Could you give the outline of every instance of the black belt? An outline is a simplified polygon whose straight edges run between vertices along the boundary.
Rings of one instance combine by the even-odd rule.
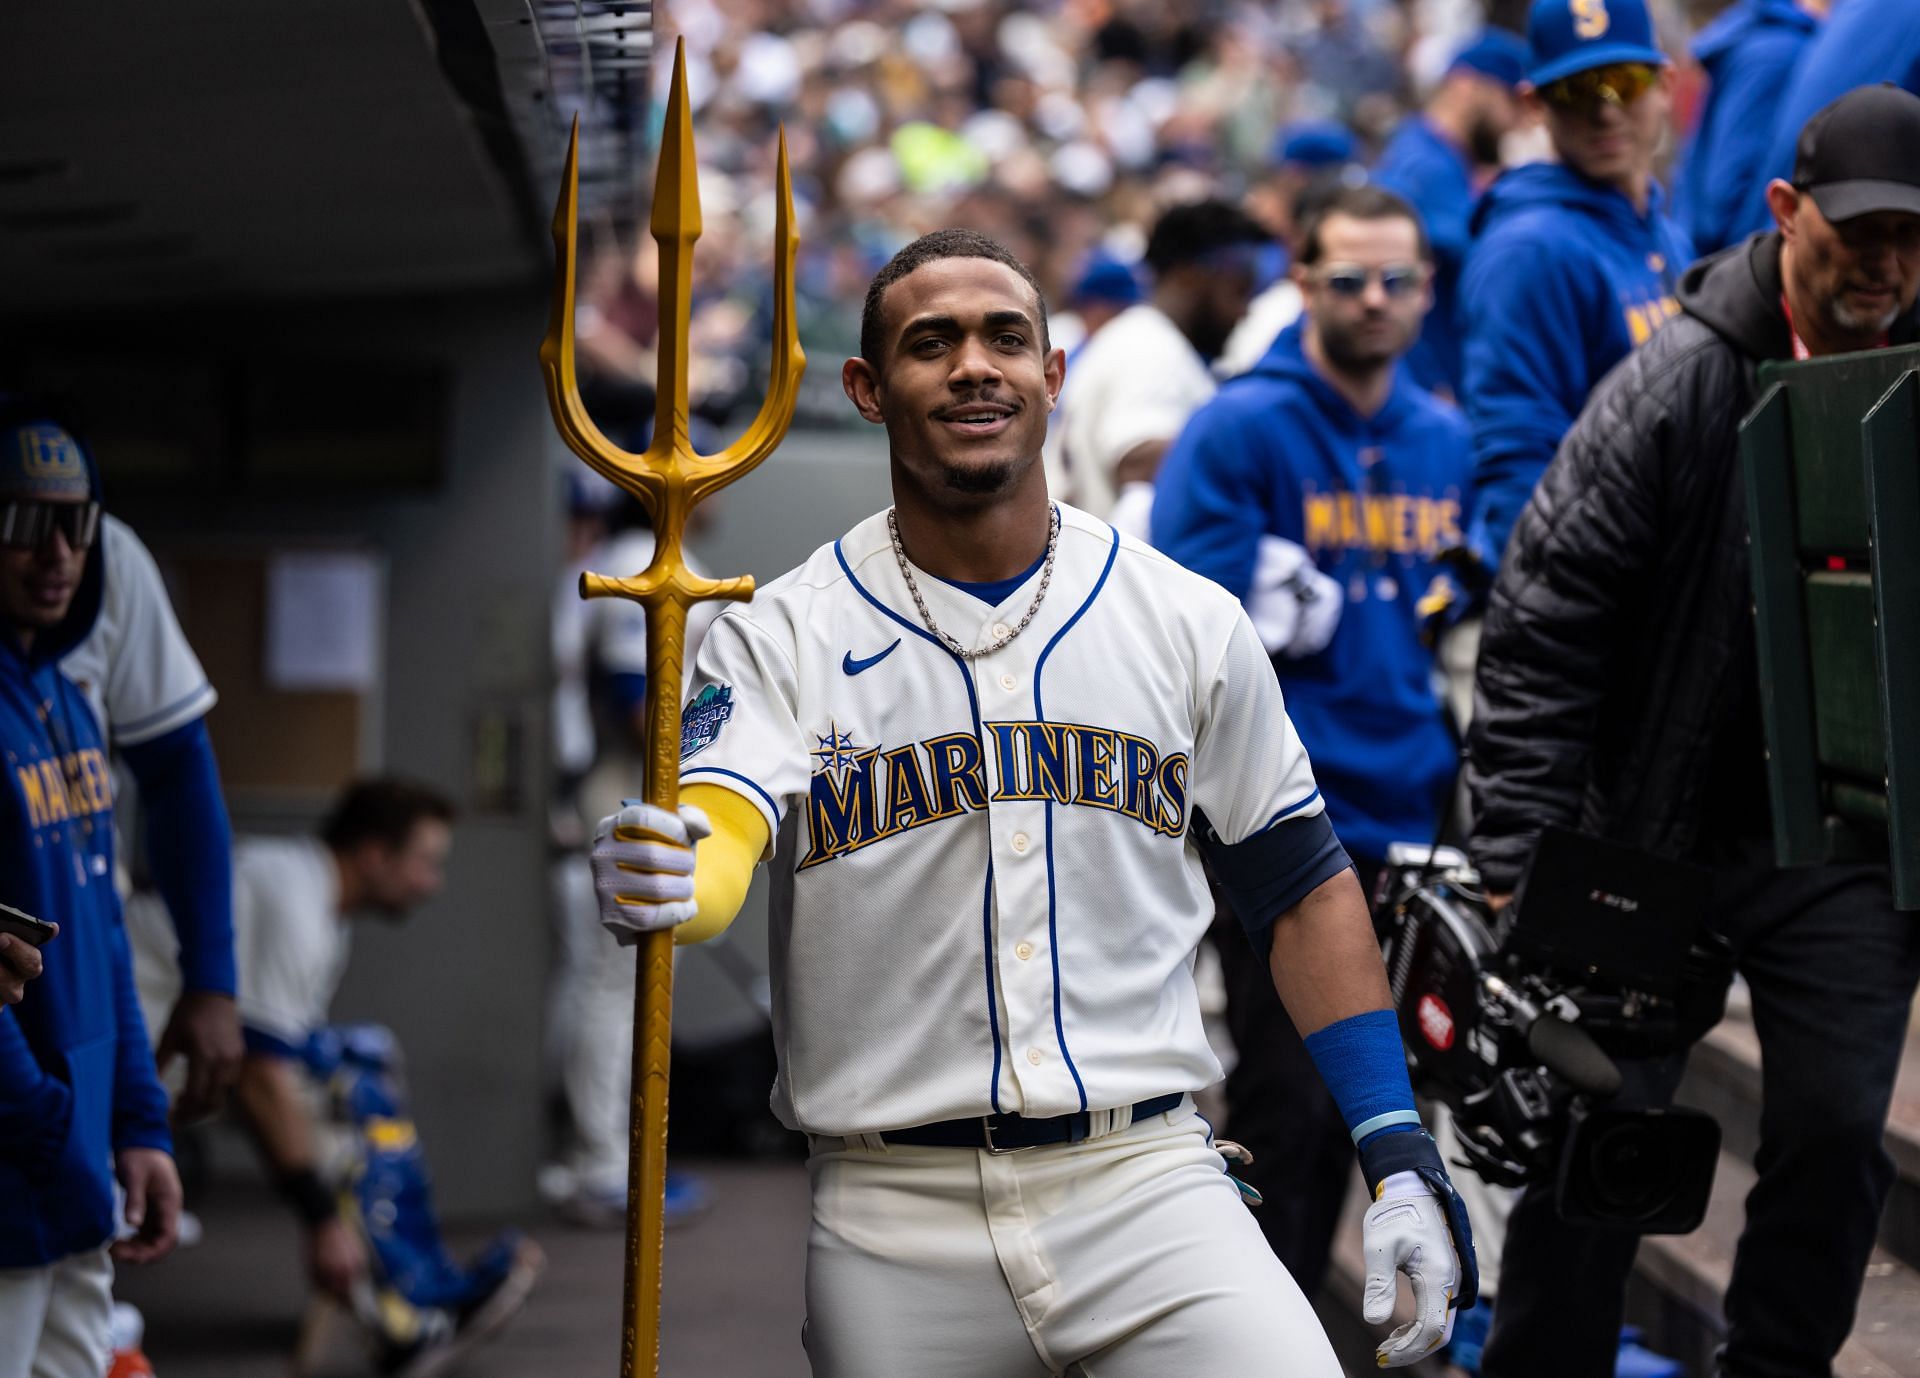
[[[879,1136],[886,1143],[919,1146],[983,1149],[990,1153],[1005,1153],[1053,1144],[1084,1142],[1090,1135],[1092,1116],[1087,1110],[1048,1118],[1029,1118],[1009,1113],[943,1121],[885,1133]],[[1185,1093],[1172,1093],[1136,1103],[1132,1108],[1132,1122],[1136,1123],[1177,1108]]]

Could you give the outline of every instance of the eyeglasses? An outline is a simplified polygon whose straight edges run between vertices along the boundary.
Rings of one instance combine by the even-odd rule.
[[[1616,63],[1589,69],[1547,84],[1538,89],[1542,99],[1559,109],[1576,112],[1593,110],[1604,104],[1629,106],[1651,88],[1659,78],[1659,69],[1646,63]]]
[[[1416,264],[1395,264],[1374,268],[1345,264],[1332,264],[1314,270],[1312,280],[1338,297],[1356,299],[1363,296],[1371,282],[1378,281],[1384,295],[1392,300],[1418,292],[1424,285],[1427,277],[1426,267]]]
[[[51,502],[21,499],[0,502],[0,546],[38,550],[45,544],[56,530],[62,534],[71,549],[80,550],[90,547],[96,537],[101,509],[97,502]]]

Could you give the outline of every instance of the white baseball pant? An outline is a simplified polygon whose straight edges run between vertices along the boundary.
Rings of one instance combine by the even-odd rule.
[[[111,1359],[112,1265],[106,1246],[74,1254],[44,1267],[0,1270],[0,1378],[102,1378]]]
[[[1238,1378],[1340,1378],[1341,1368],[1315,1314],[1250,1217],[1191,1102],[1103,1138],[994,1156],[979,1150],[882,1145],[878,1140],[815,1139],[812,1158],[813,1220],[809,1245],[806,1344],[816,1378],[1040,1378],[1067,1373],[1089,1378],[1163,1378],[1175,1374],[1231,1373]]]

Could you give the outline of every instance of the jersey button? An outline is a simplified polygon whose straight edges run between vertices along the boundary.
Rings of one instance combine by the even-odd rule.
[[[1042,1052],[1039,1048],[1030,1048],[1027,1052],[1027,1060],[1033,1065],[1038,1066],[1042,1061],[1044,1056]]]
[[[1017,682],[1016,678],[1010,673],[1004,673],[999,677],[999,682],[1002,688],[1009,691],[1015,689]]]
[[[1022,831],[1014,834],[1010,840],[1011,846],[1016,853],[1024,854],[1030,846],[1030,837]]]
[[[1019,960],[1024,961],[1030,960],[1035,952],[1031,943],[1023,941],[1015,945],[1015,954]]]
[[[996,622],[991,629],[991,635],[996,639],[1004,638],[1008,636],[1010,632],[1009,626],[1003,622]]]

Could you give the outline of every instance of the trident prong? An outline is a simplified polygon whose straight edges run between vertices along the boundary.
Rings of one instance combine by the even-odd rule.
[[[791,423],[805,358],[799,343],[792,278],[798,245],[784,128],[779,139],[771,386],[753,423],[740,439],[714,456],[699,456],[690,443],[688,421],[688,349],[693,247],[702,229],[683,40],[676,50],[649,229],[660,246],[660,333],[655,430],[647,451],[636,456],[616,446],[591,420],[579,394],[574,353],[579,124],[575,119],[552,227],[557,263],[548,331],[539,352],[550,408],[562,438],[589,467],[642,501],[652,521],[656,546],[648,568],[629,578],[582,574],[582,597],[625,597],[646,607],[648,660],[643,795],[648,803],[671,810],[677,808],[682,672],[687,611],[698,600],[748,600],[755,585],[750,575],[716,581],[695,573],[685,564],[684,527],[694,505],[755,468],[776,449]],[[622,1378],[658,1373],[664,1218],[667,1092],[672,990],[672,934],[650,933],[640,945],[636,998]]]

